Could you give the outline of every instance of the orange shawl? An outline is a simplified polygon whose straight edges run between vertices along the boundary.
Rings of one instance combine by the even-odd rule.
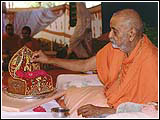
[[[121,103],[126,102],[135,102],[140,104],[144,104],[144,103],[153,101],[157,102],[158,100],[158,50],[150,41],[145,34],[144,37],[140,40],[135,48],[132,52],[129,57],[126,57],[126,56],[123,52],[118,49],[113,48],[111,43],[108,44],[97,53],[96,58],[97,69],[100,80],[102,81],[106,88],[105,94],[107,97],[107,104],[108,104],[115,108]]]

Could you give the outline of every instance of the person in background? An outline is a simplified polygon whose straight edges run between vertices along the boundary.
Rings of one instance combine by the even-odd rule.
[[[24,45],[31,49],[33,51],[35,51],[40,50],[40,46],[39,41],[35,39],[32,37],[31,36],[31,28],[29,26],[25,26],[22,28],[21,35],[22,33],[21,46],[25,46]]]
[[[2,67],[3,65],[3,70],[6,71],[8,70],[8,65],[9,61],[13,55],[20,47],[21,42],[20,37],[20,36],[14,33],[14,26],[11,24],[7,24],[5,27],[6,32],[2,35],[2,56],[3,62],[4,60]]]

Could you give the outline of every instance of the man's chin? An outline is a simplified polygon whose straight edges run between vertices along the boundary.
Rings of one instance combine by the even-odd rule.
[[[125,51],[123,50],[119,47],[115,46],[117,45],[112,44],[112,48],[117,49],[118,49],[123,52]]]

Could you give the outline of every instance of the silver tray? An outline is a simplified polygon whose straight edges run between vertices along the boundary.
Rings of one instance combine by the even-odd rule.
[[[3,88],[2,90],[4,94],[5,93],[7,96],[20,99],[42,99],[50,97],[54,95],[54,93],[55,95],[57,91],[55,88],[53,91],[39,95],[33,96],[29,95],[25,95],[15,94],[8,92],[7,88]]]

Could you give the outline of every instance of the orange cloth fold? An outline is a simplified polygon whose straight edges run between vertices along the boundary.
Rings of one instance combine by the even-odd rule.
[[[97,53],[96,57],[96,61],[98,74],[100,79],[106,87],[105,94],[107,98],[107,103],[115,108],[120,104],[124,102],[133,102],[137,103],[142,104],[153,101],[156,102],[158,101],[158,50],[151,42],[147,37],[145,34],[141,40],[140,40],[135,48],[132,52],[128,58],[125,53],[124,53],[118,49],[113,48],[111,43],[108,44]]]

